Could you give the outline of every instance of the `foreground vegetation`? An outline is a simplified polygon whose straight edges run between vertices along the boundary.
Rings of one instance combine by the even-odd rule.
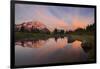
[[[72,41],[77,40],[82,41],[82,42],[81,46],[86,53],[87,53],[89,61],[94,61],[95,55],[95,36],[94,35],[90,35],[89,33],[89,35],[85,34],[81,35],[71,35],[72,40],[71,38]]]

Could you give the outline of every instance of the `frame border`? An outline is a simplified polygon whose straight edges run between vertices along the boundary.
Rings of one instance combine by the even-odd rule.
[[[37,67],[43,67],[54,66],[69,65],[75,65],[79,64],[77,65],[84,64],[89,64],[92,63],[90,64],[95,63],[97,62],[97,58],[96,55],[97,57],[96,53],[96,49],[97,51],[96,46],[97,46],[96,41],[96,33],[97,29],[96,28],[96,9],[97,9],[96,5],[85,5],[75,4],[71,4],[57,3],[43,2],[28,1],[10,1],[10,27],[11,25],[10,30],[10,47],[11,45],[10,50],[10,68],[13,68],[11,69],[16,68],[22,68]],[[15,40],[14,35],[14,30],[15,16],[15,4],[29,4],[40,5],[55,6],[64,6],[77,7],[81,7],[85,8],[83,7],[88,8],[94,8],[94,17],[95,21],[94,19],[95,23],[95,42],[94,40],[95,44],[95,48],[94,53],[95,51],[95,58],[94,56],[95,60],[93,61],[80,62],[66,63],[56,63],[48,64],[34,65],[27,65],[23,66],[25,65],[21,66],[15,66],[15,46],[14,48],[15,42],[14,44]]]

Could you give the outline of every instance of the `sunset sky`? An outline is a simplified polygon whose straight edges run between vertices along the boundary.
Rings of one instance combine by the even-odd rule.
[[[53,30],[56,28],[59,29],[70,30],[74,30],[78,28],[85,28],[86,26],[94,23],[94,8],[90,8],[76,7],[66,7],[62,6],[64,7],[58,6],[51,6],[41,5],[37,5],[21,4],[16,4],[15,7],[15,24],[19,24],[23,22],[34,21],[39,21],[43,23],[47,26],[48,29]]]

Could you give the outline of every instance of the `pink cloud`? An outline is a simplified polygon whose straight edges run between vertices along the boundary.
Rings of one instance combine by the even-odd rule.
[[[42,9],[37,8],[36,13],[36,14],[38,17],[37,18],[45,24],[49,30],[53,31],[56,27],[58,29],[62,29],[66,30],[67,28],[67,22],[66,24],[63,20],[59,19],[56,17],[45,14],[45,12],[42,7]]]
[[[80,28],[85,29],[88,25],[89,21],[88,23],[88,20],[79,18],[80,17],[73,17],[72,23],[70,27],[71,27],[71,30],[76,30],[74,29]]]
[[[47,27],[50,31],[53,31],[55,28],[60,29],[64,29],[65,31],[68,30],[74,30],[78,28],[82,28],[85,29],[87,25],[88,26],[91,22],[91,19],[89,18],[83,18],[79,16],[73,16],[71,20],[72,20],[72,23],[68,24],[70,23],[66,22],[63,20],[51,15],[47,14],[47,11],[49,14],[49,11],[46,10],[46,8],[41,7],[43,8],[40,7],[36,8],[35,13],[35,15],[37,15],[37,17],[36,17],[38,21],[39,20],[42,21]],[[67,20],[67,17],[66,18]]]

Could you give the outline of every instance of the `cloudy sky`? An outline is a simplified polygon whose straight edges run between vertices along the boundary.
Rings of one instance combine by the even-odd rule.
[[[48,29],[53,30],[56,28],[59,29],[70,30],[74,30],[78,28],[85,28],[86,26],[94,23],[94,8],[86,8],[80,7],[82,8],[78,7],[70,7],[54,6],[38,5],[21,4],[16,4],[15,7],[15,24],[19,24],[23,22],[34,21],[39,21],[45,24],[48,28]]]

